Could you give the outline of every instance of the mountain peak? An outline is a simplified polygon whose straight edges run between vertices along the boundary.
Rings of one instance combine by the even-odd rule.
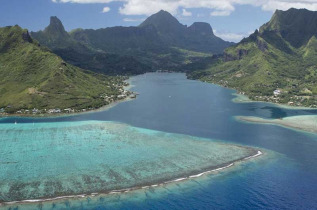
[[[51,47],[56,46],[64,46],[64,47],[68,46],[71,41],[71,39],[70,35],[66,31],[62,23],[56,16],[52,16],[50,19],[50,23],[43,31],[33,32],[32,31],[31,36],[42,44],[47,46],[51,48]]]
[[[173,33],[178,32],[183,29],[186,29],[186,26],[182,25],[175,17],[168,12],[163,10],[160,10],[160,11],[155,14],[154,14],[147,18],[144,22],[140,24],[140,27],[151,25],[155,26],[157,30],[161,33]]]
[[[210,24],[209,23],[201,22],[195,22],[189,27],[188,28],[189,30],[194,33],[202,35],[214,35],[213,32],[213,30]]]
[[[48,33],[53,36],[69,36],[64,27],[62,23],[56,16],[52,16],[51,18],[50,16],[50,22],[49,26],[45,28],[44,32],[47,33]]]
[[[317,16],[317,12],[316,11],[312,11],[305,9],[299,9],[291,8],[285,11],[281,10],[276,10],[273,15],[270,21],[264,25],[265,27],[262,26],[261,28],[269,29],[274,30],[279,29],[283,24],[286,25],[286,24],[296,26],[301,26],[298,24],[302,24],[302,21],[310,20],[310,19],[315,17]]]
[[[172,16],[170,13],[164,10],[160,10],[160,11],[155,14],[158,15],[163,15]]]
[[[259,29],[262,34],[265,31],[273,31],[277,33],[294,47],[298,48],[304,45],[309,41],[312,36],[317,34],[317,11],[310,11],[306,9],[296,9],[292,8],[286,11],[276,10],[276,11],[269,22],[265,24]]]
[[[64,27],[63,26],[61,21],[59,21],[61,20],[56,17],[58,16],[51,16],[50,19],[50,25],[56,25]]]

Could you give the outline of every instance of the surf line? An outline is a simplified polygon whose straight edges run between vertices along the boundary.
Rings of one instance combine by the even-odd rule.
[[[154,184],[146,186],[139,187],[135,187],[127,188],[119,190],[114,190],[110,191],[107,193],[97,193],[83,194],[75,195],[61,196],[52,198],[42,199],[31,199],[18,201],[14,201],[4,202],[0,203],[0,206],[18,204],[34,203],[38,203],[47,201],[51,201],[67,199],[72,198],[78,198],[93,197],[99,195],[106,195],[124,193],[130,192],[135,190],[151,188],[152,187],[156,187],[172,183],[178,182],[195,178],[214,172],[220,171],[228,168],[233,166],[234,164],[238,162],[255,158],[263,154],[261,151],[258,151],[257,154],[250,156],[229,164],[225,166],[211,170],[207,171],[195,175],[187,176],[189,177],[178,178],[170,181],[166,181],[158,184]]]

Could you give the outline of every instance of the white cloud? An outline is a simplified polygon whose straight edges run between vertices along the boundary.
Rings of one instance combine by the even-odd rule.
[[[266,11],[273,11],[277,9],[282,10],[286,10],[290,8],[295,8],[299,9],[304,8],[314,11],[317,10],[317,0],[303,0],[297,1],[287,0],[283,1],[279,0],[271,0],[262,5],[262,9]]]
[[[198,18],[205,17],[206,17],[206,15],[202,13],[198,13],[197,16]]]
[[[102,11],[102,13],[106,13],[110,11],[111,9],[108,7],[104,7]]]
[[[121,8],[120,6],[119,13],[127,15],[150,15],[162,9],[167,11],[173,14],[177,14],[180,8],[186,9],[199,8],[205,8],[210,9],[212,16],[220,16],[229,15],[235,10],[235,6],[240,5],[250,5],[260,7],[266,11],[275,11],[276,9],[285,10],[292,8],[305,8],[311,10],[317,10],[317,0],[52,0],[53,2],[60,3],[108,3],[118,1],[124,2]]]
[[[179,7],[179,2],[172,0],[127,0],[122,7],[119,8],[119,12],[122,14],[129,15],[150,15],[157,12],[162,9],[167,11],[175,15],[176,14]]]
[[[83,4],[96,3],[109,3],[113,1],[114,0],[52,0],[53,2],[58,3],[79,3]]]
[[[144,18],[138,18],[140,19],[136,18],[124,18],[123,21],[128,22],[141,22],[145,20]]]
[[[254,32],[243,33],[239,33],[223,32],[218,32],[217,30],[213,30],[214,34],[219,37],[227,41],[238,42],[242,40],[243,38],[247,37]]]
[[[212,16],[229,16],[231,13],[231,11],[225,10],[221,11],[214,11],[209,14]]]
[[[192,13],[188,11],[185,9],[183,9],[182,12],[182,16],[189,17],[187,16],[192,16]]]

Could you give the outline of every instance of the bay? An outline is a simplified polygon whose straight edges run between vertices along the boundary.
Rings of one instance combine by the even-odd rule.
[[[317,115],[317,110],[286,109],[270,103],[234,103],[233,101],[235,91],[218,86],[197,81],[187,80],[185,74],[175,73],[149,73],[131,78],[132,90],[140,93],[137,99],[119,104],[109,110],[65,117],[49,118],[4,118],[0,120],[1,123],[17,123],[60,122],[85,121],[89,120],[102,121],[114,121],[128,124],[137,127],[212,139],[218,139],[227,143],[233,143],[262,148],[273,152],[266,160],[245,163],[235,169],[230,170],[200,178],[171,185],[135,192],[131,192],[113,196],[72,200],[23,206],[25,208],[52,208],[97,209],[111,209],[115,208],[126,209],[314,209],[317,205],[317,135],[293,130],[272,125],[242,123],[235,120],[233,116],[253,116],[272,119],[300,115]]]

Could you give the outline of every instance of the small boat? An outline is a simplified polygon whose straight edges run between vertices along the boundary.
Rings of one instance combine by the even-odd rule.
[[[17,124],[17,121],[15,121],[15,124]]]

